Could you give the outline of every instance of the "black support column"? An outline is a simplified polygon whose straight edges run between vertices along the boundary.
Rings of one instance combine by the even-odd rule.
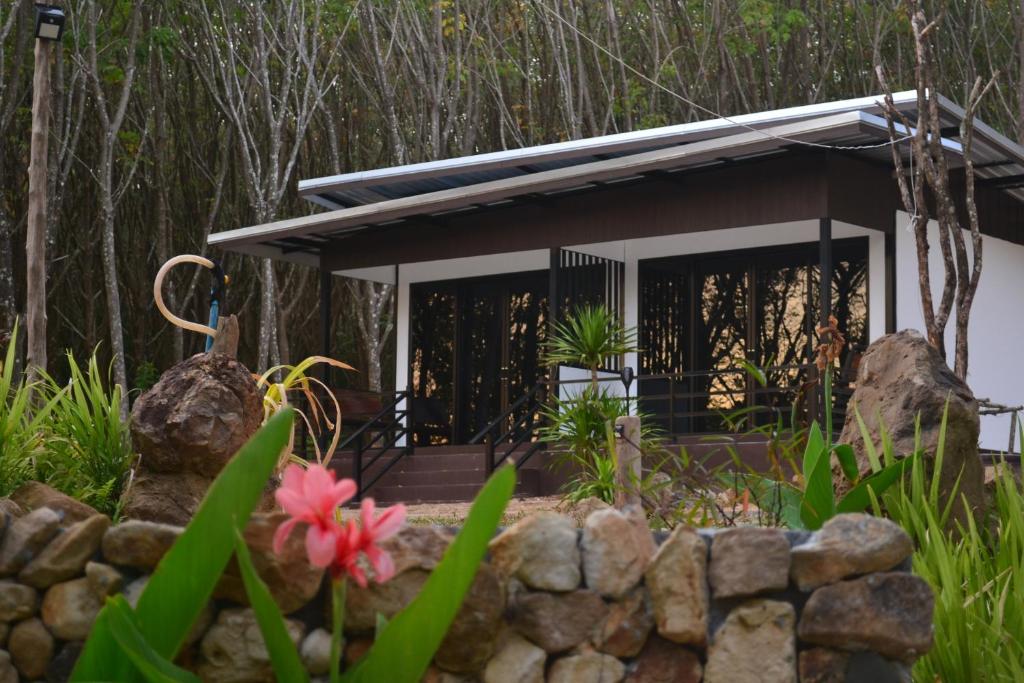
[[[821,217],[819,221],[819,256],[820,278],[820,312],[821,326],[828,325],[831,308],[831,280],[833,268],[832,249],[832,222],[830,217]]]
[[[332,357],[331,312],[332,304],[332,272],[328,269],[321,267],[319,274],[319,316],[321,356]],[[322,372],[322,378],[326,385],[331,386],[331,366],[325,363]]]
[[[884,292],[885,306],[885,333],[890,334],[896,332],[897,323],[896,316],[896,248],[895,215],[894,211],[892,224],[889,231],[884,234],[884,276],[885,288]]]

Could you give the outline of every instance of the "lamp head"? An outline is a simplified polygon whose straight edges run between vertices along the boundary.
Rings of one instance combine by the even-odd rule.
[[[36,3],[35,8],[36,13],[35,32],[36,38],[40,40],[55,41],[59,41],[62,36],[66,17],[62,9],[57,6],[40,3]]]

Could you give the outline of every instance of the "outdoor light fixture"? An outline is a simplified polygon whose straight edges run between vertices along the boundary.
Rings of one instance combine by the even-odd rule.
[[[56,41],[60,40],[65,22],[65,14],[61,8],[53,5],[43,4],[35,4],[36,16],[36,28],[35,32],[36,38],[40,40]]]
[[[624,366],[621,371],[621,380],[624,386],[628,397],[629,389],[634,379],[634,369],[629,366]]]

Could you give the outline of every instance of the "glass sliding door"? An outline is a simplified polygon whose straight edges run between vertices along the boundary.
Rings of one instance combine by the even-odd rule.
[[[803,368],[813,357],[819,314],[820,279],[817,243],[770,248],[664,258],[640,262],[640,366],[643,374],[656,376],[640,383],[641,404],[670,434],[720,432],[726,427],[722,416],[754,406],[787,411],[799,397]],[[848,340],[843,362],[867,344],[867,240],[862,238],[833,242],[832,310]],[[743,368],[742,359],[766,371],[766,386],[761,386]],[[771,411],[763,411],[762,420],[770,419]]]
[[[415,441],[418,445],[465,443],[506,409],[541,378],[540,350],[546,335],[548,277],[545,271],[411,285],[410,366],[414,396]]]

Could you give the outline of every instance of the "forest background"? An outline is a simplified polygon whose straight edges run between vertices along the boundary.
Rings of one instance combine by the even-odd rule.
[[[183,252],[219,257],[232,278],[227,305],[241,320],[240,359],[255,370],[319,353],[317,272],[308,268],[212,251],[204,245],[208,233],[310,213],[316,208],[296,195],[299,179],[707,119],[705,109],[728,115],[877,94],[876,64],[884,65],[893,90],[914,87],[913,42],[904,3],[899,0],[256,0],[70,0],[62,5],[69,18],[55,56],[49,157],[47,239],[48,370],[62,376],[66,348],[82,358],[95,349],[129,390],[147,388],[168,366],[201,349],[202,338],[169,325],[153,306],[153,277],[166,258]],[[25,310],[25,256],[35,14],[29,0],[0,0],[0,343]],[[936,75],[940,92],[961,103],[978,75],[1000,74],[979,115],[1016,141],[1024,141],[1024,0],[925,2],[930,17],[943,12]],[[394,383],[393,293],[388,286],[334,279],[333,355],[361,368],[342,380],[356,388],[387,389]],[[192,320],[206,320],[209,276],[185,267],[174,270],[165,289],[168,306]]]

